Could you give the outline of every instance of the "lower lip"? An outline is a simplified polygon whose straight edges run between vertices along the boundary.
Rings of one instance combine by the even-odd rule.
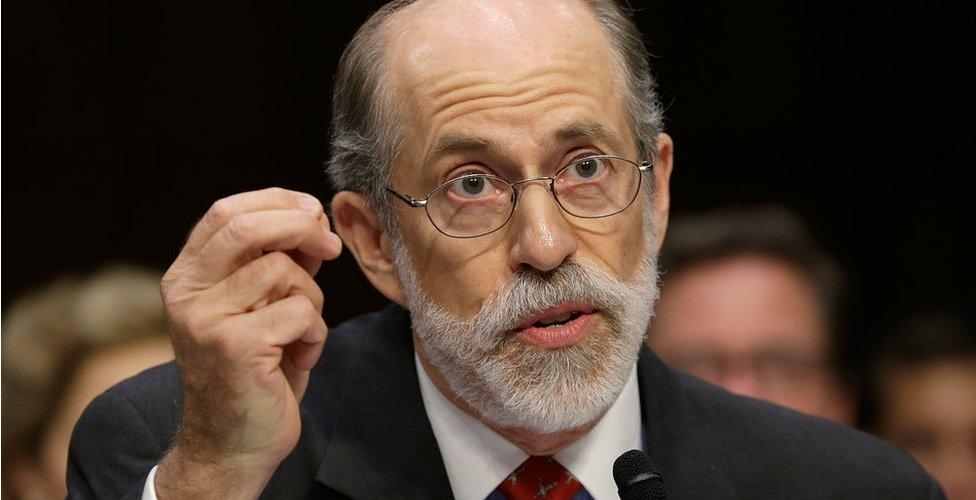
[[[524,329],[516,330],[516,334],[519,339],[546,349],[556,349],[573,345],[580,341],[585,335],[594,313],[585,313],[564,324],[555,326],[545,327],[530,326]]]

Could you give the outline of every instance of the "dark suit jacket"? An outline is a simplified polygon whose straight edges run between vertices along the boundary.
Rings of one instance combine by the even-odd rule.
[[[664,476],[670,498],[706,499],[732,498],[917,499],[942,498],[941,490],[914,460],[887,443],[860,432],[752,399],[735,396],[719,388],[669,369],[648,349],[644,347],[637,365],[647,452]],[[359,317],[332,330],[322,360],[314,369],[302,405],[303,430],[298,446],[282,463],[263,492],[265,498],[451,498],[451,488],[423,405],[416,374],[408,313],[395,305],[381,312]],[[140,498],[147,473],[166,452],[177,430],[182,408],[179,372],[173,362],[149,370],[110,389],[89,405],[74,430],[69,457],[68,478],[69,498]]]

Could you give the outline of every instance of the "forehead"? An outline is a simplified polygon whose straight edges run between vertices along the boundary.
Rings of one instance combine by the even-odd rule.
[[[527,133],[537,139],[574,121],[598,122],[618,135],[625,135],[614,122],[622,113],[615,77],[617,73],[611,47],[592,11],[581,2],[436,0],[418,2],[397,13],[387,27],[387,60],[390,85],[399,104],[404,106],[410,132],[421,148],[429,148],[439,136],[447,133],[470,132],[494,125],[495,139],[509,143],[525,138]]]

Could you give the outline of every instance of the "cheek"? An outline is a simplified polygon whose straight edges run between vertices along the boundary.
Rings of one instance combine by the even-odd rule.
[[[623,233],[624,240],[621,245],[623,249],[623,259],[626,266],[625,273],[628,276],[640,266],[645,256],[645,252],[648,251],[647,244],[648,239],[644,229],[650,229],[650,226],[645,227],[642,217],[634,217],[627,229]]]
[[[408,245],[413,265],[422,286],[431,299],[454,315],[467,318],[477,313],[486,298],[503,287],[512,275],[508,272],[506,246],[491,235],[474,239],[457,239],[444,236],[431,227],[436,234],[430,235],[425,233]]]
[[[615,275],[623,279],[631,278],[644,260],[645,241],[643,223],[637,203],[620,214],[607,218],[582,222],[587,226],[581,226],[577,232],[581,249],[587,255],[580,255],[581,259],[594,259]]]

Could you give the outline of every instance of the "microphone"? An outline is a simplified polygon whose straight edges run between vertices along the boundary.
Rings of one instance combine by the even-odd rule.
[[[648,455],[638,450],[631,450],[616,458],[613,467],[613,476],[618,489],[618,493],[621,500],[663,500],[667,498],[663,479],[654,466]]]

